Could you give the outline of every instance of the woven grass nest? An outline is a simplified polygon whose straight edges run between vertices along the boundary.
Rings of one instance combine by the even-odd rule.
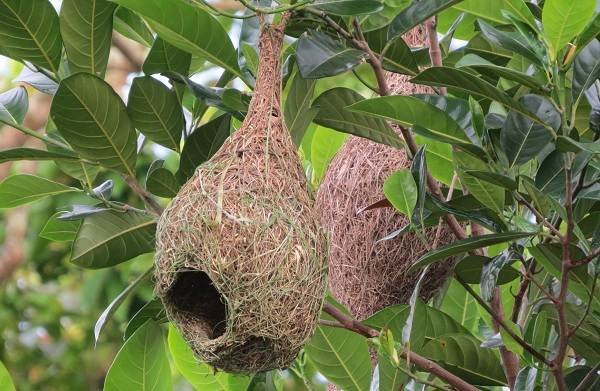
[[[406,234],[389,241],[378,241],[383,237],[408,223],[407,219],[390,208],[370,210],[357,215],[357,210],[383,199],[383,184],[389,175],[398,169],[409,168],[410,162],[405,151],[400,150],[359,137],[350,137],[332,161],[325,177],[318,190],[316,205],[321,217],[322,224],[330,231],[329,285],[333,295],[359,319],[364,319],[380,309],[393,304],[407,303],[417,283],[419,272],[407,273],[409,267],[427,251],[425,244],[414,234]],[[453,269],[449,261],[431,266],[421,286],[420,297],[428,301],[444,283]],[[390,73],[386,76],[390,90],[394,94],[430,93],[431,91],[408,82],[408,77]],[[430,245],[437,239],[438,246],[450,242],[454,237],[445,225],[439,231],[435,228],[427,229],[425,236]],[[423,27],[416,27],[406,38],[409,44],[422,44],[424,39]]]
[[[254,373],[288,366],[313,333],[317,323],[326,287],[327,261],[327,238],[319,223],[294,146],[282,121],[279,108],[280,80],[280,56],[283,38],[283,22],[279,25],[261,24],[259,69],[255,92],[243,124],[208,162],[201,165],[168,206],[158,222],[156,264],[156,293],[162,300],[169,318],[178,328],[199,359],[215,367],[229,372]]]

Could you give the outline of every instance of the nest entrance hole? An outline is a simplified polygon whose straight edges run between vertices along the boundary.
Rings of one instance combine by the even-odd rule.
[[[184,270],[179,272],[177,277],[167,296],[169,301],[173,306],[176,311],[180,312],[182,318],[192,327],[208,339],[214,339],[219,337],[224,334],[226,328],[227,312],[227,308],[223,298],[217,290],[208,275],[202,271],[192,270]]]

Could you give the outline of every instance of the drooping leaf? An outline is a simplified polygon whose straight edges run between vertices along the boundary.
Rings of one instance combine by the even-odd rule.
[[[253,377],[242,375],[230,374],[222,371],[218,371],[206,364],[198,361],[195,357],[191,349],[176,328],[170,323],[168,335],[168,347],[174,362],[178,370],[193,387],[197,390],[234,391],[242,391],[247,389]]]
[[[164,84],[149,76],[135,78],[131,87],[127,107],[127,111],[134,126],[151,140],[177,152],[180,150],[180,142],[181,136],[185,123],[183,111],[175,92],[167,88]]]
[[[427,1],[419,1],[413,2],[407,7],[402,10],[391,22],[388,29],[388,38],[392,39],[407,32],[414,27],[431,17],[452,6],[461,2],[463,0],[429,0]]]
[[[32,70],[28,67],[24,66],[20,74],[16,77],[14,81],[17,82],[25,83],[38,90],[39,91],[52,96],[55,94],[58,88],[58,83],[48,77],[41,72],[37,72]]]
[[[22,123],[27,112],[29,104],[27,90],[23,87],[17,87],[0,94],[0,124],[4,123],[9,124],[13,123],[18,124]]]
[[[296,59],[300,73],[304,79],[316,79],[336,75],[352,69],[360,63],[364,56],[364,52],[347,46],[341,42],[335,40],[328,35],[318,31],[312,31],[303,35],[297,40],[296,55]]]
[[[172,389],[171,372],[167,355],[163,333],[158,325],[149,320],[144,326],[140,327],[125,343],[119,351],[107,373],[104,387],[104,391],[112,391],[135,390],[143,391],[166,390]]]
[[[510,263],[519,258],[519,254],[510,248],[505,250],[488,261],[482,264],[482,268],[479,285],[480,285],[481,297],[488,302],[492,300],[495,288],[498,284],[499,276],[502,271],[510,269]]]
[[[58,242],[73,241],[75,238],[80,225],[80,221],[74,220],[64,220],[58,219],[61,213],[60,211],[49,218],[39,235],[41,237],[49,240]]]
[[[287,127],[291,135],[295,145],[300,145],[307,128],[317,114],[318,108],[311,107],[311,103],[313,98],[315,85],[315,80],[305,79],[297,71],[289,84],[287,99],[285,100],[284,111],[284,119]]]
[[[81,267],[95,269],[110,267],[128,260],[138,255],[154,251],[154,237],[156,226],[155,220],[138,212],[118,212],[110,210],[92,214],[85,218],[78,232],[72,248],[71,261]]]
[[[237,63],[237,54],[227,33],[220,23],[206,11],[202,8],[188,3],[176,0],[114,0],[119,4],[140,14],[146,19],[161,38],[173,45],[185,51],[206,59],[212,63],[225,69],[236,75],[242,75]]]
[[[58,15],[49,0],[0,0],[0,48],[6,52],[9,56],[15,59],[29,61],[35,65],[57,73],[61,61],[62,45]]]
[[[96,345],[101,333],[116,311],[132,293],[134,293],[141,283],[144,282],[151,274],[153,269],[152,267],[148,269],[134,280],[124,289],[118,294],[100,315],[97,320],[94,327],[94,341]]]
[[[188,178],[192,176],[197,166],[206,161],[219,150],[221,146],[230,135],[230,131],[231,115],[223,115],[196,129],[187,139],[182,151],[180,161],[180,166],[177,175],[180,183],[185,182]]]
[[[386,180],[383,187],[384,194],[388,200],[392,203],[395,208],[403,214],[411,218],[417,201],[418,191],[414,178],[409,170],[400,170],[393,173]]]
[[[437,135],[440,135],[447,139],[452,140],[457,143],[469,143],[470,141],[461,127],[446,113],[432,105],[420,99],[409,96],[390,96],[363,100],[348,107],[347,110],[357,113],[369,115],[379,118],[393,121],[409,127],[414,125],[418,125]]]
[[[135,165],[137,156],[136,145],[136,133],[127,114],[124,104],[110,85],[92,74],[78,73],[62,81],[53,101],[50,114],[64,139],[83,157],[91,161],[97,161],[104,167],[122,172],[135,177]]]
[[[378,0],[318,0],[313,3],[314,7],[322,10],[330,14],[344,16],[357,15],[377,12],[383,9],[383,3]]]
[[[106,69],[110,50],[113,25],[113,15],[116,5],[106,0],[63,0],[60,11],[60,28],[71,71],[76,72],[80,71],[90,73],[103,78]]]
[[[124,7],[118,6],[114,14],[114,26],[115,30],[124,36],[133,40],[145,46],[149,47],[153,46],[154,38],[152,33],[145,23],[142,18],[135,13]]]
[[[573,100],[575,104],[578,104],[588,89],[600,76],[600,41],[594,38],[577,56],[573,65],[573,86],[572,90]]]
[[[462,184],[477,200],[490,209],[501,215],[504,208],[505,196],[505,192],[502,187],[483,180],[466,172],[471,170],[489,172],[489,167],[482,161],[463,151],[454,150],[453,155],[457,173]]]
[[[15,387],[10,375],[10,374],[2,362],[0,360],[0,389],[7,391],[15,391]]]
[[[52,152],[39,149],[25,148],[15,148],[11,149],[0,151],[0,164],[8,161],[29,160],[35,161],[42,160],[51,160],[55,161],[57,160],[76,161],[80,159],[75,154],[71,153],[67,150],[63,152]]]
[[[427,265],[444,259],[448,257],[496,244],[508,242],[533,236],[537,233],[534,232],[504,232],[471,237],[448,244],[431,251],[424,255],[415,262],[411,268],[411,270],[421,268]]]
[[[596,0],[580,0],[576,1],[554,0],[547,0],[544,4],[542,15],[543,29],[544,35],[550,46],[552,59],[555,59],[559,51],[577,35],[582,32],[595,13]]]
[[[361,95],[347,88],[339,87],[328,90],[315,99],[313,106],[320,108],[314,120],[317,124],[346,133],[352,134],[361,137],[367,138],[373,141],[399,148],[403,145],[399,136],[389,127],[385,121],[377,118],[371,118],[361,113],[352,112],[344,108],[364,99]]]
[[[81,190],[71,187],[37,176],[25,174],[17,174],[8,177],[0,183],[0,208],[12,208],[21,205],[33,202],[48,196],[57,195],[72,192],[80,192]]]
[[[522,165],[535,157],[552,139],[552,134],[543,126],[537,123],[518,112],[511,111],[508,115],[501,132],[500,139],[500,144],[508,158],[510,167]],[[521,98],[520,103],[548,125],[556,130],[560,127],[561,119],[560,115],[549,100],[537,95],[526,95]]]
[[[429,211],[425,209],[427,176],[428,174],[425,150],[426,152],[426,146],[421,146],[414,155],[411,164],[410,171],[416,184],[417,196],[416,204],[411,219],[414,223],[424,229],[425,218],[429,216]],[[414,301],[412,297],[410,301]]]
[[[437,362],[449,371],[459,376],[464,380],[475,385],[501,386],[506,385],[506,380],[499,357],[493,350],[479,347],[481,342],[472,336],[463,334],[447,334],[430,341],[424,347],[423,355]]]
[[[166,72],[175,72],[183,75],[187,75],[191,62],[191,54],[176,47],[159,37],[157,37],[152,46],[146,58],[142,67],[143,72],[148,75]]]

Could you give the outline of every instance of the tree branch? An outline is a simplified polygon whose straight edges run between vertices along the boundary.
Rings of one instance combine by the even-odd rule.
[[[154,213],[159,216],[163,213],[163,209],[154,197],[140,185],[136,178],[129,175],[123,175],[123,178],[130,187],[140,198],[149,209]]]

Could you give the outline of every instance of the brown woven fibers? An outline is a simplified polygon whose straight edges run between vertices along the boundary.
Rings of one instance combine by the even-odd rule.
[[[260,39],[260,63],[255,93],[247,115],[240,129],[230,137],[215,156],[197,169],[196,173],[184,186],[165,211],[158,224],[156,266],[156,292],[163,302],[170,318],[177,326],[200,360],[230,372],[258,372],[288,366],[312,334],[317,322],[326,286],[326,270],[327,240],[318,220],[294,146],[282,122],[279,109],[280,77],[279,65],[283,34],[283,23],[276,26],[262,24]]]
[[[418,273],[406,273],[412,263],[427,251],[425,244],[413,234],[407,234],[389,241],[378,242],[382,237],[408,223],[407,219],[390,208],[369,210],[357,216],[357,209],[381,200],[383,183],[393,171],[411,166],[404,150],[400,150],[357,137],[351,137],[342,147],[331,163],[328,171],[318,190],[316,203],[323,224],[331,233],[329,276],[330,288],[334,296],[350,309],[357,318],[362,319],[389,305],[407,302],[418,280]],[[421,287],[421,297],[427,301],[445,281],[450,271],[450,265],[443,263],[431,268]],[[392,94],[431,93],[423,87],[409,83],[406,76],[388,73],[387,79]],[[413,45],[422,45],[426,36],[421,26],[408,33],[407,42]],[[444,226],[439,233],[438,244],[448,243],[451,233]],[[437,229],[433,228],[426,231],[430,246],[434,241]]]

